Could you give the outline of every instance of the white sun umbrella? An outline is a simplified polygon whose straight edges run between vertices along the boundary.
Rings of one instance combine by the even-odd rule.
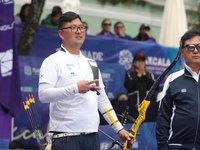
[[[182,0],[166,0],[164,10],[163,19],[161,28],[161,32],[160,37],[159,44],[164,46],[175,47],[179,47],[179,44],[181,36],[188,30],[187,23],[185,6],[184,5],[184,1]]]
[[[64,13],[68,11],[72,11],[76,13],[79,13],[79,7],[81,3],[80,0],[63,0],[62,4],[62,8]]]

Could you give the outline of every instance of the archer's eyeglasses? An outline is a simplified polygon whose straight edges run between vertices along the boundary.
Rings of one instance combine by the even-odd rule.
[[[189,44],[184,46],[183,47],[183,48],[187,48],[188,51],[194,51],[195,49],[196,48],[199,52],[200,50],[200,44],[195,45],[191,44]]]
[[[86,27],[84,26],[69,26],[71,27],[66,27],[59,29],[62,30],[67,29],[71,29],[72,32],[75,33],[79,30],[78,29],[82,32],[85,32],[86,31]]]

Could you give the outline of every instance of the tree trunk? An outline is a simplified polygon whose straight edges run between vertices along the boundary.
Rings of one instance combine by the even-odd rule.
[[[38,26],[42,12],[45,0],[31,0],[31,5],[29,11],[28,19],[26,21],[22,31],[18,45],[18,53],[19,55],[23,55],[28,56],[31,48],[32,44],[34,41]]]

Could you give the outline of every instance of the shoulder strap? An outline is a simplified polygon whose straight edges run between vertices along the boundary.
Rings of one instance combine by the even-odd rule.
[[[88,58],[88,62],[91,68],[93,73],[94,79],[99,79],[99,69],[97,64],[95,60],[89,59]],[[99,86],[99,82],[96,82],[96,86]]]

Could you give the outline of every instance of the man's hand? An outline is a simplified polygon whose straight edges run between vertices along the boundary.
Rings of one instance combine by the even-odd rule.
[[[145,32],[148,37],[151,38],[152,38],[152,36],[149,30],[146,30]]]
[[[133,139],[130,138],[128,134],[130,133],[124,129],[120,130],[118,133],[118,137],[124,142],[127,140],[131,140],[131,144],[132,144],[136,141],[135,138]]]
[[[102,88],[92,85],[92,86],[90,85],[99,81],[100,80],[96,79],[91,81],[82,80],[76,83],[78,87],[79,93],[85,93],[89,91],[90,90],[91,90],[95,91],[100,89]]]

